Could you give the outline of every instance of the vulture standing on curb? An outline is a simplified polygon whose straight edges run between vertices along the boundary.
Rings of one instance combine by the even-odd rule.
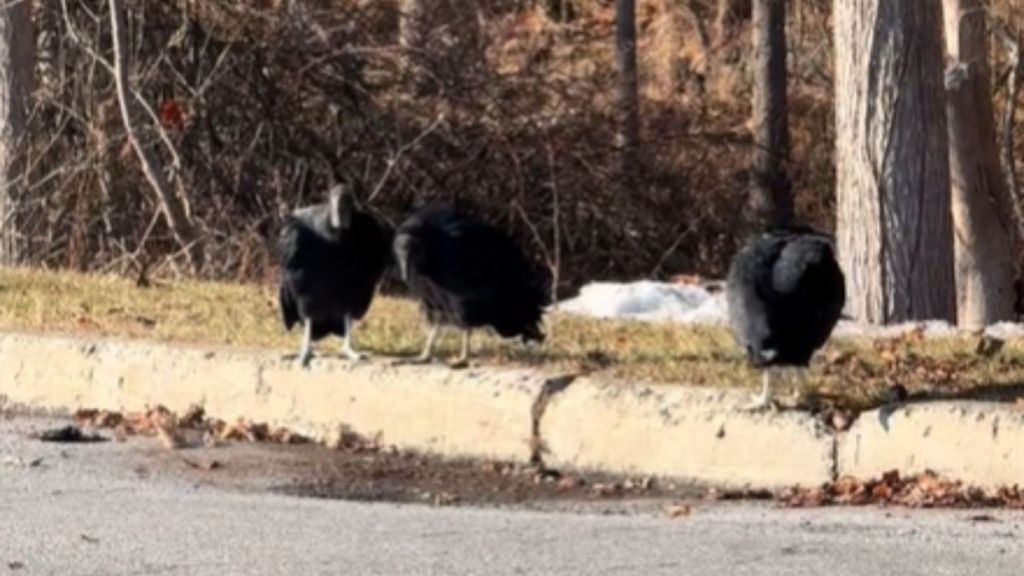
[[[278,242],[281,271],[279,298],[283,323],[288,330],[301,320],[304,332],[299,358],[303,366],[307,366],[312,356],[312,342],[333,333],[344,338],[341,354],[352,361],[363,357],[352,346],[353,323],[363,317],[370,305],[379,282],[391,263],[391,249],[392,229],[369,213],[362,211],[354,194],[346,187],[338,185],[330,189],[328,202],[298,209],[285,219]]]
[[[726,289],[729,321],[738,342],[744,349],[748,360],[753,367],[764,368],[762,392],[747,409],[755,410],[771,406],[771,380],[775,367],[806,367],[813,353],[826,342],[839,319],[845,303],[844,275],[835,259],[832,238],[804,227],[774,229],[756,237],[740,250],[731,263]]]
[[[548,303],[545,277],[536,272],[513,241],[489,224],[443,205],[429,205],[414,212],[396,231],[394,242],[394,256],[401,276],[415,298],[419,300],[430,327],[425,346],[417,362],[431,361],[436,339],[441,325],[456,326],[462,330],[461,354],[452,367],[463,367],[468,363],[470,334],[473,329],[489,326],[504,338],[520,337],[525,341],[543,342],[544,336],[540,327],[544,309]]]

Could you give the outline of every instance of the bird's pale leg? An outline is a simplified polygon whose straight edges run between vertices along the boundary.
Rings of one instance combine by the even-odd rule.
[[[798,390],[798,395],[803,395],[808,386],[810,380],[809,377],[809,367],[795,367],[793,373],[792,377],[794,381],[796,389]]]
[[[440,332],[440,325],[431,325],[429,330],[423,350],[416,360],[421,363],[426,363],[431,361],[433,357],[433,349]]]
[[[393,361],[392,365],[398,366],[402,365],[421,364],[426,364],[431,362],[433,358],[433,349],[440,332],[440,326],[430,323],[424,347],[422,351],[417,357],[411,358],[401,358]]]
[[[752,402],[743,408],[748,411],[760,411],[769,408],[774,408],[774,404],[772,400],[772,381],[774,374],[774,368],[768,368],[764,370],[762,377],[762,390],[759,395],[755,395]]]
[[[304,321],[304,334],[298,358],[302,367],[308,368],[312,357],[312,340],[313,326],[311,318]]]
[[[454,362],[450,363],[450,367],[454,369],[460,369],[468,367],[469,363],[470,341],[471,329],[465,329],[462,331],[461,348],[460,355]]]
[[[354,324],[352,317],[346,314],[344,322],[345,322],[345,334],[344,341],[341,352],[344,357],[352,361],[358,361],[364,359],[365,355],[355,350],[352,345],[352,335]]]

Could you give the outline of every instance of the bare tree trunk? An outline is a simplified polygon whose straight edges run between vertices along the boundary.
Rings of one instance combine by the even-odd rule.
[[[421,0],[400,0],[399,29],[399,43],[403,48],[415,50],[422,49],[425,43],[429,30],[427,29],[428,21],[425,2]]]
[[[636,46],[636,9],[635,0],[617,0],[616,15],[616,52],[619,70],[620,141],[622,153],[622,174],[624,186],[629,190],[636,182],[636,175],[640,135],[638,81]]]
[[[750,203],[748,207],[750,219],[760,227],[789,224],[793,217],[793,205],[790,182],[786,171],[789,143],[787,105],[786,30],[786,0],[755,0],[753,4],[753,43],[754,59],[752,116],[753,142]]]
[[[880,323],[918,319],[956,320],[956,309],[947,130],[942,71],[941,13],[938,3],[916,0],[834,0],[833,7],[836,54],[835,104],[837,127],[837,231],[840,262],[847,276],[848,310],[858,320]]]
[[[0,3],[0,264],[7,265],[18,264],[21,260],[17,230],[17,189],[22,186],[19,145],[25,131],[34,71],[35,45],[31,15],[31,1]]]
[[[988,30],[983,2],[979,0],[943,0],[947,61],[946,82],[952,212],[954,231],[958,323],[963,327],[978,328],[997,321],[1014,319],[1014,257],[1017,253],[1018,240],[1013,218],[1014,203],[1001,178],[994,114],[991,97]]]
[[[111,35],[114,60],[113,62],[116,90],[126,134],[140,161],[144,174],[154,190],[173,235],[188,257],[193,273],[201,272],[203,264],[203,248],[200,237],[181,198],[176,194],[166,176],[158,157],[139,138],[135,125],[135,100],[129,84],[123,35],[125,28],[125,17],[120,0],[109,0],[110,17],[112,26]]]
[[[733,35],[733,29],[741,22],[751,15],[752,8],[751,4],[752,0],[717,0],[716,5],[714,27],[714,49],[720,49],[728,43]]]
[[[418,89],[428,89],[428,83],[422,64],[428,50],[427,44],[429,39],[431,22],[426,0],[400,0],[399,7],[399,44],[403,51],[403,62],[405,69]]]

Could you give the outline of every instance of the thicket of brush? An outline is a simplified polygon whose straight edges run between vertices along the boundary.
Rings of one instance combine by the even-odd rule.
[[[642,144],[635,186],[622,190],[617,129],[613,4],[602,0],[554,1],[554,8],[510,0],[436,1],[426,50],[411,52],[399,44],[399,13],[394,2],[361,0],[266,2],[132,1],[127,2],[131,82],[156,115],[140,118],[140,129],[168,167],[175,163],[168,142],[180,158],[179,173],[186,202],[206,242],[206,277],[260,281],[274,276],[273,240],[283,213],[296,206],[321,200],[331,179],[353,182],[372,207],[397,220],[418,201],[441,198],[462,202],[512,233],[542,265],[557,266],[563,292],[594,278],[666,277],[678,273],[722,274],[739,238],[739,214],[747,193],[749,84],[747,79],[748,23],[741,15],[716,21],[716,4],[708,0],[643,0],[638,3]],[[159,214],[156,201],[126,140],[110,73],[95,55],[111,58],[110,24],[104,0],[35,2],[39,57],[35,98],[26,150],[28,186],[21,188],[17,217],[21,253],[32,264],[127,273],[185,273],[181,252]],[[791,172],[799,217],[827,230],[833,223],[833,144],[830,2],[806,0],[790,3]],[[997,11],[1011,27],[1024,27],[1024,7]]]

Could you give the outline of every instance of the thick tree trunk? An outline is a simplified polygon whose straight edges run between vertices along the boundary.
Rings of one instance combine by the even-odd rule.
[[[730,42],[739,23],[751,17],[752,7],[752,0],[717,0],[713,27],[715,48],[720,49]]]
[[[751,166],[751,193],[749,209],[750,220],[760,227],[788,224],[793,218],[793,206],[790,183],[786,170],[789,142],[787,111],[786,27],[786,0],[755,0],[753,4],[753,47],[754,57],[752,123],[754,144]]]
[[[635,0],[617,0],[616,15],[616,51],[619,73],[620,141],[622,153],[622,172],[623,182],[627,189],[635,185],[640,135],[638,80],[636,46],[636,7]]]
[[[980,0],[943,0],[948,63],[946,78],[952,213],[954,229],[958,324],[975,329],[994,322],[1014,319],[1014,258],[1018,241],[1013,217],[1014,203],[1001,177],[988,63],[989,44],[984,3]]]
[[[22,176],[19,158],[19,145],[25,130],[33,79],[35,46],[31,16],[31,1],[24,1],[11,3],[0,3],[0,264],[7,265],[16,264],[22,260],[18,241],[16,211],[17,189],[23,185],[19,180]]]
[[[838,214],[837,227],[839,257],[847,278],[848,312],[860,320],[881,323],[918,319],[956,320],[956,308],[946,112],[943,92],[941,18],[939,3],[916,0],[835,0],[833,4],[836,54],[835,102],[837,129],[836,169]]]
[[[203,266],[204,254],[201,238],[181,198],[176,194],[166,176],[157,155],[140,140],[136,127],[135,98],[129,84],[124,43],[125,17],[120,0],[109,0],[115,87],[126,134],[141,164],[144,174],[151,185],[175,239],[185,252],[194,274],[200,272]]]

